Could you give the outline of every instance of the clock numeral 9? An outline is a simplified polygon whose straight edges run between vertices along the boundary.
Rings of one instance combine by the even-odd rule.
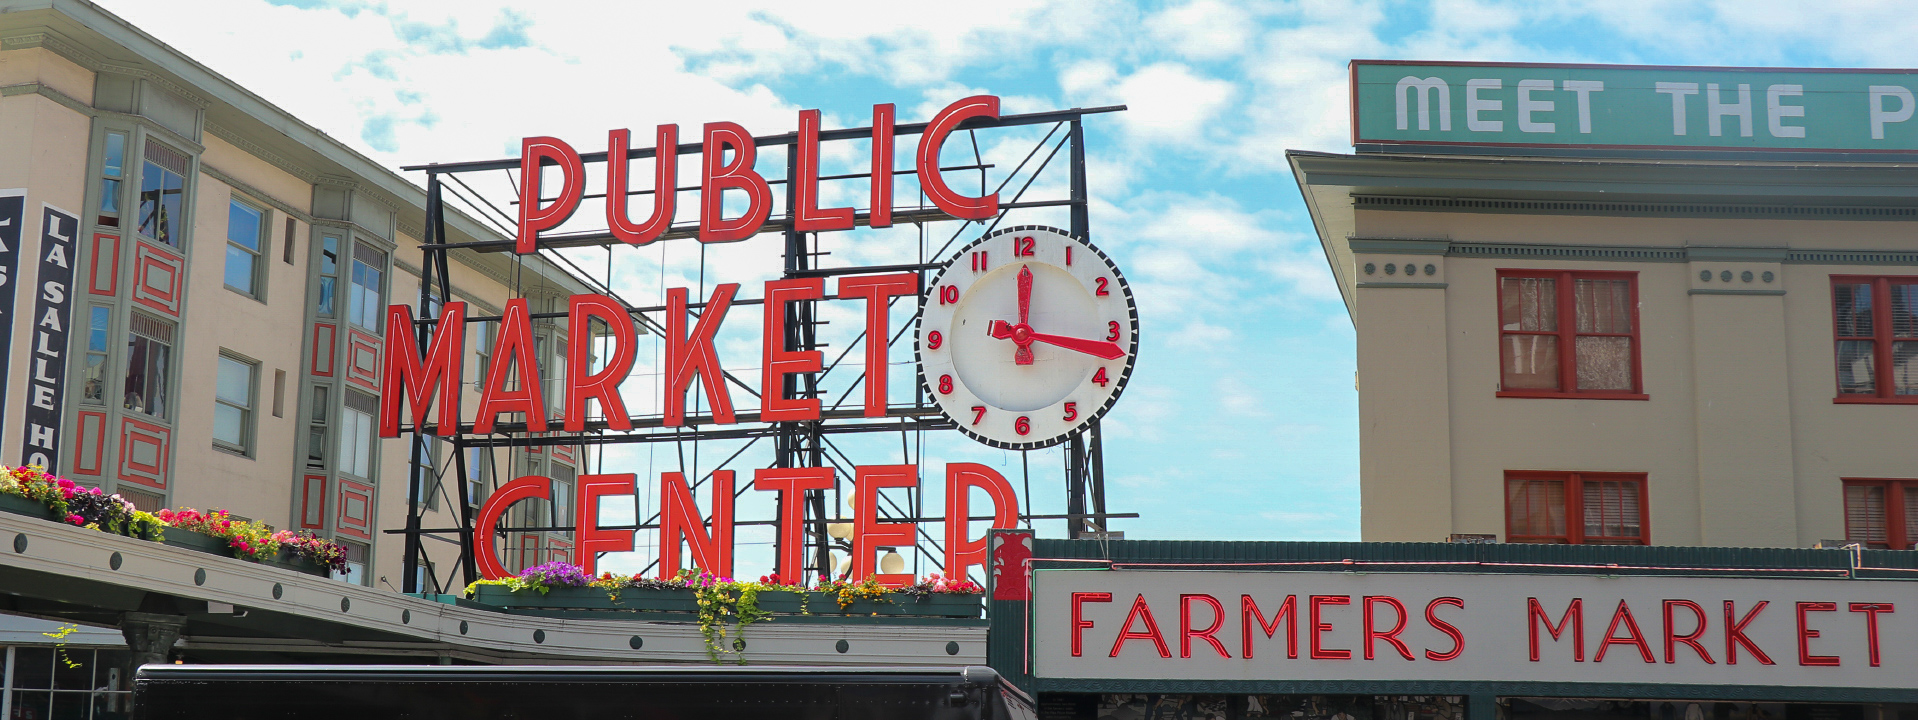
[[[1078,412],[1076,408],[1076,402],[1066,402],[1064,405],[1064,413],[1063,420],[1068,422],[1076,420],[1078,416]]]
[[[1115,321],[1109,321],[1109,334],[1106,340],[1109,341],[1116,341],[1121,337],[1120,324]]]
[[[1100,367],[1092,378],[1092,382],[1102,387],[1106,386],[1109,381],[1107,377],[1106,369],[1104,367]]]
[[[1036,255],[1036,242],[1033,237],[1026,236],[1024,237],[1015,237],[1013,244],[1014,257],[1031,257]]]
[[[938,385],[938,391],[942,394],[950,394],[953,390],[953,381],[951,375],[942,375]]]
[[[1108,278],[1104,277],[1099,277],[1097,280],[1097,288],[1095,294],[1102,297],[1109,295],[1108,286]]]
[[[983,406],[972,406],[972,410],[975,414],[972,424],[977,425],[983,418],[986,412],[986,407],[982,405]]]
[[[1024,436],[1029,434],[1031,429],[1029,416],[1020,416],[1015,421],[1013,425],[1015,432],[1019,435]]]
[[[959,291],[957,287],[952,285],[947,285],[939,288],[939,299],[941,305],[956,304],[959,299]]]
[[[939,349],[943,341],[943,337],[941,333],[937,331],[930,331],[927,336],[927,345],[929,349]]]

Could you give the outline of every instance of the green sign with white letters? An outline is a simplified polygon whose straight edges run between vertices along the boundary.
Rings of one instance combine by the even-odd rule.
[[[1360,61],[1351,62],[1354,144],[1475,146],[1525,148],[1726,150],[1776,152],[1857,153],[1865,160],[1873,154],[1918,153],[1918,70],[1852,70]]]

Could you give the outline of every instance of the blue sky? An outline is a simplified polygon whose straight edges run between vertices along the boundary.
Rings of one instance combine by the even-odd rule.
[[[920,121],[951,100],[977,93],[1000,95],[1008,113],[1124,103],[1131,111],[1088,119],[1093,241],[1115,256],[1141,300],[1143,343],[1134,380],[1107,420],[1109,509],[1143,516],[1113,523],[1133,538],[1357,540],[1359,447],[1352,331],[1283,158],[1285,148],[1349,152],[1344,64],[1352,58],[1794,66],[1914,66],[1909,7],[1893,2],[1262,2],[891,3],[363,2],[352,0],[209,0],[202,2],[104,2],[112,11],[362,152],[389,165],[513,156],[523,135],[556,135],[590,151],[611,128],[632,128],[638,145],[657,123],[679,122],[683,141],[709,120],[732,120],[759,134],[788,132],[801,108],[823,109],[827,127],[865,125],[872,103],[896,102],[902,122]],[[689,242],[614,254],[613,281],[632,300],[656,299],[661,287],[763,279],[777,273],[776,245],[755,241],[706,249],[706,275],[698,273],[701,248]],[[987,462],[1021,484],[1022,458],[951,437],[923,437],[929,479],[946,459]],[[838,262],[910,261],[915,239],[900,230],[833,240]],[[1064,496],[1057,453],[1030,454],[1035,512],[1063,512]],[[605,466],[647,474],[681,462],[670,445],[612,451]],[[756,314],[728,319],[727,366],[757,366]],[[854,463],[899,463],[898,435],[850,442],[841,448]],[[1037,138],[1036,132],[988,139],[987,159],[1010,168]],[[741,575],[770,563],[770,551],[741,545]],[[856,169],[863,145],[827,155],[827,166]],[[739,447],[716,442],[701,450],[701,472]],[[771,506],[748,492],[740,516],[769,515]],[[857,307],[827,312],[841,328],[857,325]],[[910,365],[895,369],[895,398],[909,391]],[[978,231],[946,225],[928,232],[968,240]],[[853,199],[864,189],[846,185],[826,194]],[[581,253],[580,260],[606,267],[605,254]]]

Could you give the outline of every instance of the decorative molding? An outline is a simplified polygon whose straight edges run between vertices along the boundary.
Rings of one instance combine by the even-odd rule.
[[[1695,261],[1776,263],[1784,262],[1790,252],[1789,248],[1777,247],[1735,247],[1689,246],[1685,248],[1688,259]]]
[[[104,63],[101,59],[67,39],[42,27],[36,28],[37,32],[31,32],[0,38],[0,50],[28,49],[38,47],[46,49],[86,69],[98,72]]]
[[[1784,262],[1798,264],[1861,265],[1918,265],[1918,252],[1866,250],[1849,251],[1845,250],[1793,250],[1788,252]]]
[[[90,118],[99,114],[93,107],[81,101],[44,84],[35,82],[0,87],[0,97],[9,97],[25,95],[39,95]]]
[[[1707,288],[1694,288],[1687,292],[1692,295],[1739,295],[1762,296],[1782,296],[1786,294],[1786,290],[1778,289],[1729,289]]]
[[[1646,262],[1682,262],[1687,260],[1686,249],[1681,247],[1641,247],[1552,245],[1529,243],[1474,243],[1453,241],[1445,255],[1456,257],[1539,259],[1556,260],[1592,260]]]
[[[1374,238],[1348,237],[1347,242],[1354,253],[1434,255],[1446,255],[1451,242],[1449,239],[1402,238]]]
[[[289,159],[246,138],[229,128],[209,120],[202,123],[206,133],[218,138],[290,174],[309,184],[318,184],[318,174],[301,166]]]
[[[96,71],[137,77],[149,81],[172,93],[181,97],[198,108],[205,111],[211,102],[192,89],[174,82],[166,77],[145,68],[101,62]]]
[[[202,161],[198,167],[201,171],[216,180],[225,184],[255,200],[264,203],[305,223],[311,225],[314,219],[311,215],[264,191]]]
[[[1355,285],[1359,288],[1399,288],[1422,289],[1443,289],[1449,286],[1446,282],[1399,282],[1371,281],[1369,282],[1360,282]]]
[[[1776,203],[1715,203],[1669,202],[1583,201],[1363,195],[1353,194],[1354,209],[1387,211],[1443,212],[1661,217],[1746,217],[1788,219],[1903,220],[1918,219],[1918,207],[1825,205],[1799,205]]]

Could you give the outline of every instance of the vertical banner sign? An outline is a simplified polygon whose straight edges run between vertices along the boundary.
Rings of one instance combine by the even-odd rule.
[[[78,225],[78,217],[43,203],[42,239],[40,246],[30,356],[23,450],[26,465],[40,465],[49,473],[56,473],[67,364],[66,355],[70,325],[74,251]]]
[[[15,299],[14,279],[17,275],[18,261],[17,252],[23,232],[26,189],[0,189],[0,399],[10,397],[7,386],[11,376],[10,367]],[[6,403],[0,400],[0,431],[4,431]]]

